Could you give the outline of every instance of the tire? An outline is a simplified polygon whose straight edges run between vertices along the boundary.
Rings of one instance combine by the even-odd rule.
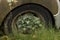
[[[12,25],[11,27],[13,19],[19,14],[24,11],[29,10],[39,12],[37,14],[41,15],[43,18],[45,22],[46,27],[50,27],[50,25],[53,26],[55,25],[55,22],[52,14],[48,9],[43,6],[39,4],[31,3],[27,3],[29,4],[24,4],[20,6],[17,7],[10,12],[8,14],[4,20],[3,24],[4,22],[4,26],[5,34],[13,33],[12,29]]]

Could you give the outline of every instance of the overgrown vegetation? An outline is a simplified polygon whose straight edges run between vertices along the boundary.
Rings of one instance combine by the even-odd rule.
[[[53,29],[49,29],[49,30],[45,28],[38,31],[35,31],[35,33],[29,34],[17,34],[14,36],[8,35],[10,36],[4,36],[0,38],[0,40],[60,40],[60,32],[58,32]]]

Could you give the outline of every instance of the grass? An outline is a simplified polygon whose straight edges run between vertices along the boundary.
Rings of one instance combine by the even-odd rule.
[[[8,36],[4,36],[0,38],[0,40],[60,40],[60,31],[56,31],[53,29],[44,29],[46,28],[40,30],[33,32],[35,33],[29,34],[25,34],[27,35],[21,34],[17,34],[14,36],[10,36],[12,35]]]

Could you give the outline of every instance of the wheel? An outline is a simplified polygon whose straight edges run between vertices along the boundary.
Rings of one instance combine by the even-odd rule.
[[[10,11],[4,20],[4,30],[5,30],[5,34],[10,34],[11,33],[11,34],[22,33],[22,34],[30,34],[35,31],[35,29],[37,30],[37,29],[41,29],[41,27],[43,28],[43,27],[47,27],[47,28],[50,27],[54,25],[54,19],[52,13],[46,8],[45,7],[39,4],[35,4],[35,3],[28,3],[28,4],[23,4],[23,5],[19,6],[12,10],[11,12]],[[34,27],[33,27],[34,24]],[[39,27],[40,24],[40,27]],[[44,26],[42,27],[42,26]],[[33,29],[32,29],[33,28]]]

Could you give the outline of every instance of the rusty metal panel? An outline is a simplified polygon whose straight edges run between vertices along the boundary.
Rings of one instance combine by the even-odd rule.
[[[57,5],[57,1],[55,0],[33,0],[32,2],[40,4],[49,9],[53,14],[53,15],[57,13],[58,8]]]

